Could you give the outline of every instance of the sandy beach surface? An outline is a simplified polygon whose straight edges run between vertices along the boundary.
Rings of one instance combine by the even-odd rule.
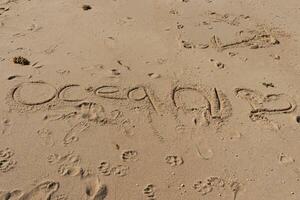
[[[300,200],[300,111],[297,107],[300,103],[300,0],[263,0],[0,0],[0,190],[0,200],[210,200]]]

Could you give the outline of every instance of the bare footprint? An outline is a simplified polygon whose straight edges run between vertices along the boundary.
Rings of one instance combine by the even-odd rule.
[[[101,183],[99,177],[97,177],[95,181],[94,177],[93,180],[89,180],[85,188],[85,193],[87,197],[86,199],[89,200],[104,200],[106,198],[108,191],[107,187],[106,185]]]
[[[78,141],[79,139],[78,135],[83,132],[90,127],[90,125],[89,123],[84,121],[80,121],[80,122],[72,126],[67,132],[63,139],[63,143],[66,145],[67,145],[74,142]]]
[[[82,175],[84,171],[82,167],[79,166],[75,166],[64,164],[59,167],[58,172],[61,176],[70,176],[74,177],[75,176],[80,176]]]
[[[72,151],[70,152],[69,152],[64,155],[56,154],[57,153],[51,154],[47,157],[47,160],[50,165],[51,164],[60,164],[64,163],[73,164],[71,165],[79,164],[81,160],[80,156],[78,155],[74,155]]]
[[[22,197],[18,200],[50,200],[52,195],[59,189],[59,184],[58,182],[50,181],[46,181],[41,183],[36,186],[30,191],[21,196]]]
[[[4,191],[0,191],[0,200],[15,200],[19,199],[19,198],[22,194],[23,193],[19,190],[13,190],[12,192]]]

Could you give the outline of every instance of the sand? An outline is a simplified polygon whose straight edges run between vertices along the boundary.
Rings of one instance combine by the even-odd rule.
[[[182,200],[215,199],[234,200],[300,200],[300,113],[297,106],[300,102],[300,23],[300,0],[260,0],[110,0],[0,0],[0,200],[146,200],[163,199]]]

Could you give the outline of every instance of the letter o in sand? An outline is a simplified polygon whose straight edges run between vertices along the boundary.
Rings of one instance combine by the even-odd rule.
[[[56,88],[49,84],[45,82],[41,81],[37,81],[33,82],[28,82],[22,83],[15,88],[12,95],[13,99],[18,102],[22,104],[32,106],[37,105],[41,105],[47,103],[51,101],[56,97],[57,93],[57,92]]]

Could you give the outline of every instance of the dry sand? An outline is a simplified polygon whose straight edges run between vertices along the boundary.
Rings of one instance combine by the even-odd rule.
[[[300,116],[297,106],[300,102],[300,0],[262,0],[0,0],[0,109],[0,200],[144,200],[163,199],[182,200],[215,199],[236,200],[300,200]]]

